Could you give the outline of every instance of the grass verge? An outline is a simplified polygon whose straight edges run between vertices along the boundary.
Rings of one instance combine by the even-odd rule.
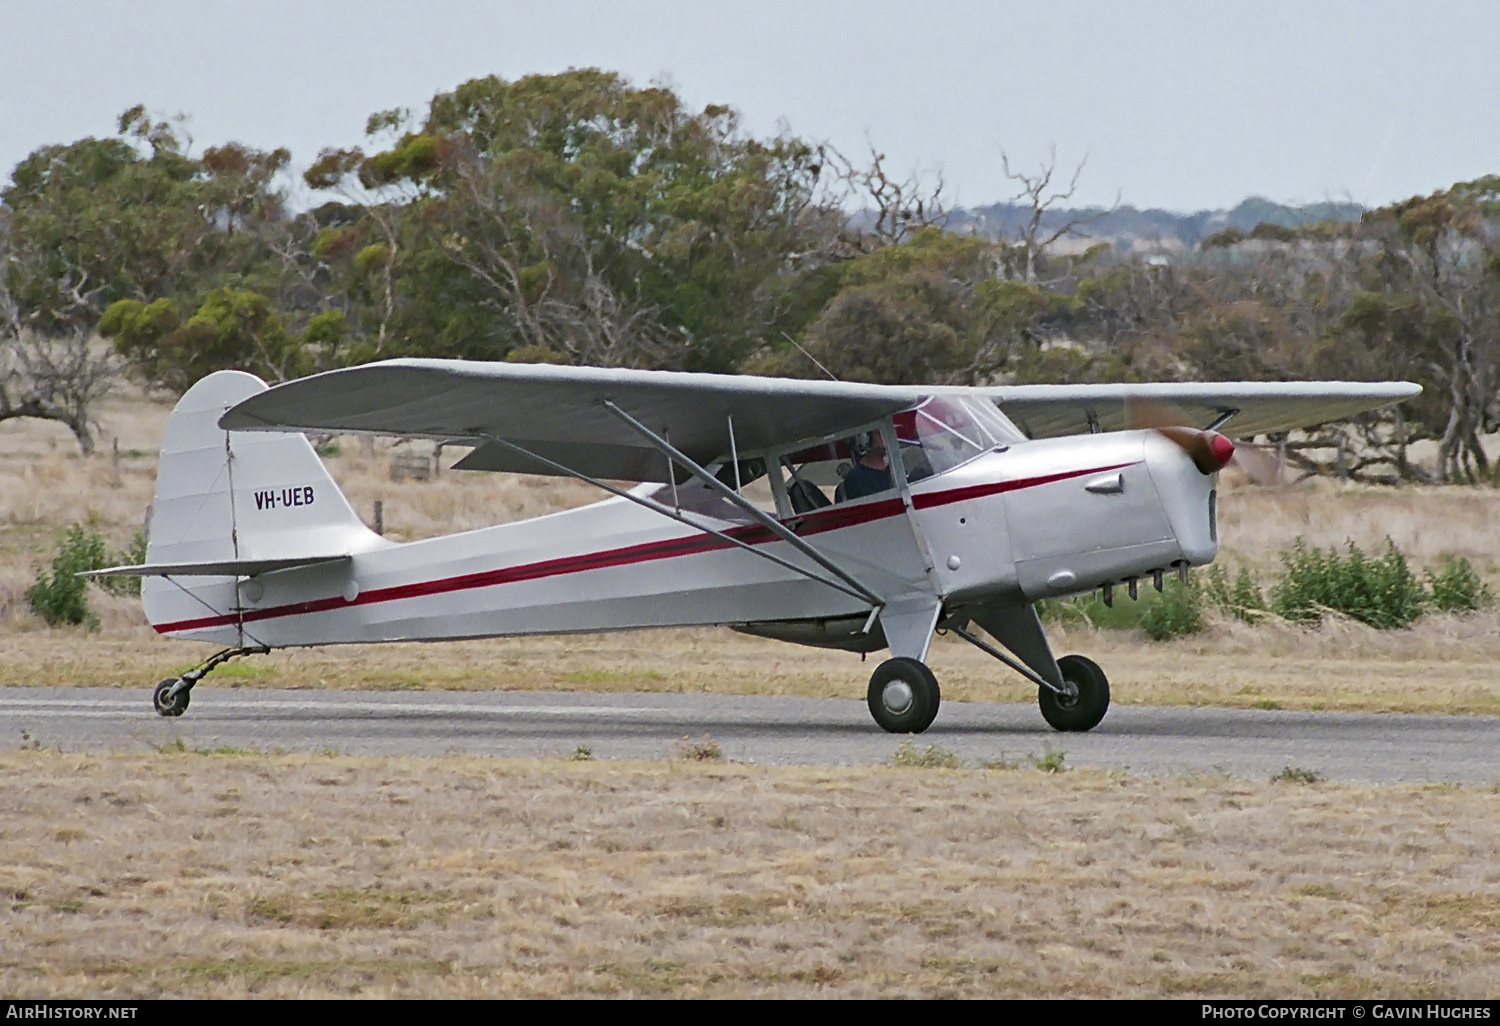
[[[254,755],[87,756],[26,752],[0,756],[0,897],[6,937],[0,989],[15,998],[162,996],[547,996],[636,995],[1485,997],[1500,945],[1500,793],[1495,788],[1312,786],[1214,776],[1154,778],[1017,766],[1003,769],[779,769],[677,760],[654,764],[464,759],[406,760]]]

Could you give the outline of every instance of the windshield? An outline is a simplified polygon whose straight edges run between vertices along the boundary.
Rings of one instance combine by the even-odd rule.
[[[988,450],[1014,441],[1018,433],[992,404],[982,398],[935,396],[922,403],[918,408],[894,417],[901,442],[908,479],[914,481],[950,470]]]

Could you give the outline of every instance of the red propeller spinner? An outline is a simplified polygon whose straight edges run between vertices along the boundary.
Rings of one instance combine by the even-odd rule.
[[[1153,430],[1175,443],[1190,457],[1199,471],[1206,475],[1216,473],[1234,462],[1256,484],[1273,484],[1279,482],[1282,470],[1279,458],[1252,443],[1234,441],[1216,431],[1199,429],[1189,425],[1184,414],[1169,404],[1157,402],[1132,402],[1126,412],[1127,423],[1131,428]]]

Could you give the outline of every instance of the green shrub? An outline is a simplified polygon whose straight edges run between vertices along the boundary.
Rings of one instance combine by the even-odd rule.
[[[1032,757],[1033,765],[1042,772],[1052,774],[1059,774],[1067,771],[1065,763],[1065,752],[1060,749],[1055,749],[1044,743],[1044,751],[1042,755]]]
[[[1272,783],[1315,784],[1323,781],[1323,775],[1317,771],[1301,767],[1294,767],[1289,764],[1271,778]]]
[[[1253,622],[1269,610],[1257,578],[1247,567],[1242,566],[1237,574],[1228,612],[1245,622]]]
[[[105,563],[100,566],[131,565],[139,565],[144,563],[146,559],[147,538],[144,531],[138,531],[133,537],[129,546],[124,550],[109,554]],[[139,595],[141,590],[141,578],[133,576],[119,576],[96,579],[96,583],[110,593],[118,595]]]
[[[1142,594],[1142,601],[1130,601],[1123,586],[1116,586],[1112,605],[1106,605],[1099,593],[1071,598],[1046,600],[1037,603],[1038,616],[1045,622],[1082,626],[1106,630],[1134,630],[1140,628],[1146,596]]]
[[[918,747],[912,737],[908,736],[900,744],[891,758],[891,765],[902,767],[929,769],[949,769],[960,768],[963,763],[955,753],[935,745],[929,745],[924,749]]]
[[[1430,567],[1427,574],[1432,606],[1438,610],[1446,612],[1466,612],[1488,607],[1494,603],[1494,595],[1466,558],[1447,556],[1435,573]]]
[[[1365,555],[1352,541],[1347,544],[1347,554],[1341,557],[1335,548],[1324,551],[1309,547],[1300,538],[1292,548],[1280,554],[1286,572],[1273,592],[1272,608],[1277,614],[1289,620],[1306,623],[1318,622],[1327,611],[1335,611],[1380,629],[1406,627],[1421,615],[1428,600],[1424,588],[1398,549],[1388,540],[1385,555],[1373,559]]]
[[[723,755],[721,747],[717,741],[711,737],[706,736],[700,740],[694,740],[686,736],[675,746],[676,757],[684,761],[704,762],[709,761],[723,761]]]
[[[1258,581],[1248,567],[1241,566],[1231,587],[1228,572],[1222,564],[1214,564],[1207,572],[1202,589],[1205,601],[1223,614],[1247,622],[1254,622],[1267,611],[1267,605]]]
[[[1144,601],[1140,619],[1140,626],[1151,639],[1160,641],[1196,633],[1203,628],[1201,606],[1197,589],[1190,584],[1184,584],[1175,577],[1166,582],[1163,592],[1152,600]]]
[[[81,572],[100,569],[114,565],[132,565],[144,562],[146,542],[144,532],[138,532],[128,549],[119,553],[111,553],[102,535],[81,524],[70,527],[50,566],[39,570],[35,582],[26,594],[31,609],[51,626],[87,624],[92,626],[95,622],[87,606],[87,579],[77,576]],[[140,578],[114,577],[97,580],[98,585],[115,594],[140,594]]]
[[[1034,608],[1042,624],[1054,623],[1062,625],[1077,625],[1085,623],[1086,619],[1075,599],[1044,599],[1034,602]]]
[[[1223,564],[1215,563],[1209,567],[1202,579],[1202,596],[1206,603],[1219,611],[1229,613],[1232,603],[1232,591],[1229,581],[1228,573]]]
[[[1138,601],[1127,601],[1124,587],[1116,586],[1113,606],[1106,606],[1099,594],[1069,599],[1047,600],[1035,604],[1042,621],[1112,630],[1140,630],[1156,641],[1191,634],[1203,629],[1202,610],[1207,607],[1251,624],[1272,613],[1297,623],[1317,624],[1328,611],[1346,615],[1379,629],[1407,627],[1429,609],[1450,612],[1468,612],[1493,606],[1496,595],[1466,558],[1448,556],[1438,567],[1425,570],[1426,584],[1412,571],[1404,556],[1388,538],[1384,554],[1373,559],[1351,541],[1344,552],[1311,548],[1301,538],[1279,555],[1285,571],[1267,598],[1255,573],[1242,565],[1232,580],[1225,565],[1215,564],[1189,586],[1170,579],[1160,596],[1143,583]]]
[[[107,545],[101,535],[76,524],[69,528],[63,543],[51,563],[50,574],[46,568],[39,570],[34,585],[26,592],[31,609],[51,626],[80,624],[93,621],[86,602],[87,580],[76,575],[80,572],[109,566]]]
[[[1124,586],[1115,586],[1113,605],[1106,605],[1099,593],[1068,599],[1043,600],[1035,605],[1042,622],[1070,625],[1084,625],[1103,630],[1142,631],[1157,640],[1194,633],[1202,628],[1201,605],[1195,586],[1182,584],[1174,578],[1168,578],[1163,593],[1158,595],[1147,580],[1140,581],[1137,600],[1130,600]]]

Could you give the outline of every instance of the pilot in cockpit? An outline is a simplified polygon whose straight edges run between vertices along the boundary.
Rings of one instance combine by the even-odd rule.
[[[835,502],[844,502],[887,491],[894,487],[885,441],[882,433],[878,430],[856,434],[851,440],[850,447],[854,460],[835,493]]]

